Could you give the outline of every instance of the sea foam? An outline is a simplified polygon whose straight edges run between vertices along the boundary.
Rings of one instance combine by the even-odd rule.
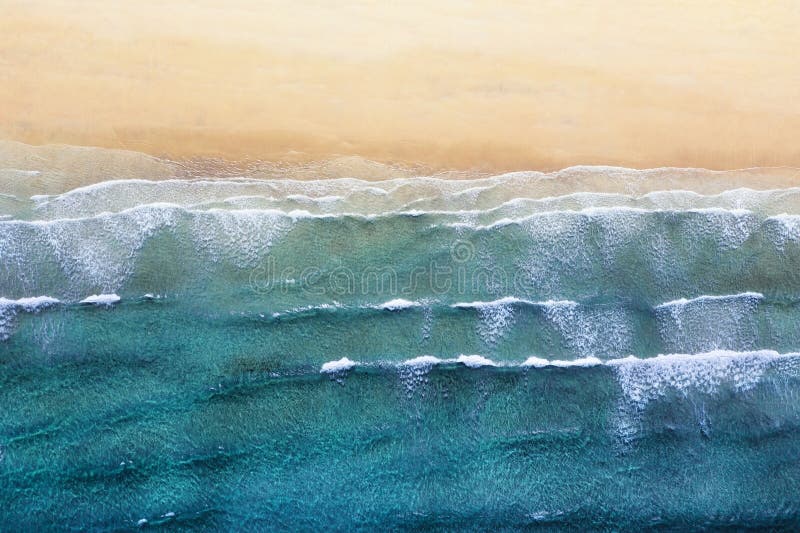
[[[95,295],[91,295],[80,301],[81,304],[104,305],[109,306],[118,302],[122,299],[116,294],[97,294]]]
[[[44,307],[55,305],[60,303],[60,300],[47,296],[40,296],[36,297],[26,297],[15,300],[0,297],[0,307],[12,307],[21,308],[27,311],[34,311]]]
[[[338,360],[327,362],[322,365],[320,372],[323,373],[333,373],[342,372],[350,369],[356,366],[357,363],[345,357]]]
[[[39,296],[37,297],[25,297],[18,299],[9,299],[4,297],[0,297],[0,341],[5,341],[9,339],[14,329],[16,320],[15,319],[17,312],[21,311],[28,312],[37,312],[42,309],[62,303],[58,299],[48,296]]]
[[[419,307],[421,306],[421,303],[407,300],[403,299],[393,299],[382,304],[375,306],[375,308],[385,310],[393,311],[397,311],[410,308]]]
[[[565,368],[572,367],[588,367],[602,365],[603,361],[595,357],[588,357],[571,360],[549,360],[533,356],[525,360],[520,366],[526,367],[543,368],[548,366]]]

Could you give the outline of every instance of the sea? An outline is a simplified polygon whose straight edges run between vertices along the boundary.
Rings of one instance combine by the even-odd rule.
[[[274,166],[269,173],[195,168],[190,175],[126,175],[69,168],[43,182],[33,159],[28,167],[0,169],[0,530],[179,531],[486,531],[797,530],[800,526],[800,189],[797,169],[777,168],[730,171],[666,168],[646,170],[590,166],[470,177],[385,171],[378,178],[348,177],[321,165],[301,174]]]

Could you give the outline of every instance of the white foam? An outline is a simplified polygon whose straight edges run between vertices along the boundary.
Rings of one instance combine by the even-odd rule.
[[[292,228],[295,220],[302,217],[304,212],[294,211],[288,213],[272,210],[256,210],[248,209],[231,211],[216,209],[206,211],[192,212],[191,226],[193,239],[198,250],[204,252],[213,263],[225,261],[235,264],[238,268],[252,268],[263,264],[263,259],[275,243]]]
[[[677,209],[701,213],[724,209],[738,215],[745,213],[741,206],[760,207],[776,190],[759,191],[740,188],[712,195],[704,195],[684,190],[653,191],[640,196],[619,193],[579,192],[543,197],[516,197],[495,206],[477,210],[439,210],[401,209],[419,202],[432,202],[464,199],[473,204],[477,192],[500,187],[507,194],[515,190],[516,181],[508,175],[468,183],[488,182],[487,187],[472,187],[459,191],[462,186],[452,180],[439,181],[427,178],[417,178],[415,182],[421,185],[419,189],[428,192],[432,186],[437,193],[433,196],[418,197],[394,211],[396,204],[382,205],[380,211],[366,211],[370,206],[350,202],[350,197],[370,191],[373,187],[354,182],[350,189],[335,180],[299,183],[284,179],[279,183],[273,180],[167,180],[156,182],[133,180],[126,182],[116,182],[116,186],[127,188],[120,193],[99,188],[92,190],[77,189],[55,197],[38,196],[34,198],[39,204],[39,214],[50,216],[69,213],[78,214],[98,209],[115,212],[131,205],[129,198],[135,198],[139,204],[152,204],[167,196],[174,201],[174,206],[197,207],[226,203],[234,207],[243,202],[266,201],[278,208],[283,201],[301,202],[330,210],[333,203],[343,201],[343,208],[353,208],[357,212],[337,211],[336,216],[365,216],[445,214],[453,215],[490,214],[503,210],[529,205],[538,212],[576,211],[568,206],[576,203],[584,209],[614,209],[616,204],[621,208],[638,209],[630,204],[642,204],[645,211]],[[335,191],[342,194],[323,196],[311,196],[301,193],[291,193],[297,187],[313,189],[318,193]],[[408,181],[400,180],[388,190],[377,189],[384,195],[407,189]],[[501,225],[513,223],[520,219],[507,217],[494,223]],[[236,192],[263,193],[227,196]],[[400,202],[407,198],[401,193],[396,201]],[[795,188],[781,190],[795,194]],[[707,207],[714,203],[723,204],[717,207]],[[69,198],[79,192],[77,199]],[[566,209],[553,209],[561,205]]]
[[[26,297],[15,300],[0,297],[0,307],[14,307],[21,308],[27,311],[34,311],[46,307],[59,304],[61,300],[47,296],[39,296],[37,297]]]
[[[77,291],[99,286],[109,291],[118,290],[133,272],[138,254],[151,237],[168,232],[182,224],[188,224],[197,251],[205,254],[211,262],[227,261],[244,268],[258,265],[275,242],[291,229],[294,218],[299,212],[282,213],[275,211],[244,210],[230,211],[221,210],[193,211],[182,209],[173,204],[160,203],[143,205],[112,214],[104,213],[90,217],[41,221],[0,222],[8,226],[2,241],[19,249],[18,268],[23,269],[36,260],[35,250],[40,246],[45,247],[45,252],[53,255],[60,268],[72,281],[70,289]],[[0,241],[0,248],[6,247]],[[30,242],[38,246],[32,248]]]
[[[521,366],[526,367],[542,368],[550,365],[550,361],[546,359],[533,356],[531,356],[522,363]]]
[[[741,294],[725,295],[705,295],[690,299],[680,299],[662,304],[654,308],[660,334],[667,348],[677,353],[693,353],[715,349],[727,349],[748,350],[757,346],[759,335],[757,308],[760,301],[765,297],[761,293],[746,292]]]
[[[595,307],[582,305],[570,300],[552,300],[544,303],[544,316],[555,328],[561,336],[568,347],[577,355],[585,357],[598,355],[611,356],[620,355],[630,348],[630,344],[633,334],[630,317],[627,310],[617,307],[599,306]]]
[[[800,222],[800,215],[794,214],[782,213],[770,217],[765,220],[773,220],[779,222],[790,224]]]
[[[433,356],[425,355],[426,356],[421,356],[404,361],[400,366],[411,367],[425,367],[437,365],[446,361]]]
[[[537,302],[533,302],[515,297],[505,297],[492,301],[459,302],[451,305],[452,308],[468,309],[466,308],[482,309],[517,304],[537,305]]]
[[[796,242],[800,241],[800,216],[783,213],[767,218],[765,222],[766,229],[771,241],[778,250],[784,251],[787,242]]]
[[[109,291],[117,290],[133,271],[137,254],[149,238],[176,223],[178,212],[174,209],[153,208],[145,206],[116,214],[103,214],[93,217],[78,219],[62,219],[43,222],[4,222],[7,239],[5,244],[18,254],[14,266],[18,270],[16,275],[21,276],[36,266],[42,253],[52,257],[71,282],[67,289],[72,295],[100,286]]]
[[[567,308],[576,307],[579,305],[577,302],[569,300],[548,300],[540,303],[544,308],[562,308],[566,307]]]
[[[333,373],[342,372],[350,369],[356,366],[357,363],[351,360],[344,356],[341,360],[327,362],[322,365],[320,372],[323,373]]]
[[[15,327],[15,317],[19,311],[36,312],[43,308],[61,303],[58,299],[47,296],[39,296],[37,297],[26,297],[14,300],[2,297],[0,297],[0,342],[9,339]]]
[[[325,303],[316,305],[310,305],[279,312],[273,312],[271,317],[276,318],[312,311],[326,310],[330,310],[344,308],[344,306],[335,301],[330,304]]]
[[[396,311],[409,308],[420,307],[421,305],[420,303],[398,298],[391,300],[379,305],[373,307],[377,309],[387,310],[392,311]]]
[[[518,225],[533,222],[537,220],[548,219],[556,217],[568,217],[589,216],[601,214],[618,214],[623,212],[628,213],[635,212],[639,214],[649,213],[645,210],[626,207],[616,207],[612,208],[587,208],[575,210],[549,210],[542,212],[531,213],[518,217],[504,217],[487,224],[476,224],[468,222],[456,222],[443,224],[446,227],[472,229],[478,231],[492,230],[511,225]],[[602,213],[598,210],[605,209]]]
[[[533,356],[527,359],[521,366],[526,367],[543,368],[548,366],[565,368],[570,367],[589,367],[601,365],[604,362],[597,358],[592,356],[571,360],[549,360]]]
[[[573,360],[554,360],[550,361],[550,366],[563,367],[589,367],[603,364],[601,360],[592,356],[588,356],[590,357],[586,357]]]
[[[494,367],[498,365],[492,360],[479,355],[460,355],[455,361],[471,368],[476,368],[486,366],[490,366]]]
[[[401,372],[415,372],[417,376],[424,375],[432,366],[460,364],[470,368],[492,367],[542,369],[549,367],[562,368],[582,368],[605,367],[613,370],[622,388],[624,398],[636,406],[643,407],[648,402],[662,396],[670,389],[685,392],[692,388],[705,393],[713,393],[722,383],[729,383],[739,390],[746,390],[756,385],[770,365],[780,362],[779,369],[800,372],[800,353],[780,353],[769,350],[746,352],[717,350],[709,352],[696,354],[661,354],[653,357],[641,358],[634,356],[605,360],[592,356],[570,360],[546,359],[533,356],[518,364],[497,362],[481,355],[460,355],[456,358],[444,359],[429,355],[424,355],[399,362],[358,363],[346,357],[323,364],[319,372],[333,374],[346,371],[358,366],[375,366],[379,368],[395,368]]]
[[[454,304],[450,307],[461,309],[476,309],[481,319],[478,329],[479,336],[489,345],[494,345],[507,333],[514,324],[516,320],[514,309],[510,306],[517,304],[536,305],[536,303],[514,297],[505,297],[497,300],[488,302],[478,301],[467,303],[462,302]]]
[[[780,359],[796,357],[800,354],[782,354],[769,350],[742,352],[726,350],[717,350],[699,354],[668,354],[642,359],[631,357],[607,361],[607,365],[614,367],[625,397],[635,407],[642,408],[651,401],[663,396],[670,390],[684,393],[691,389],[706,393],[714,393],[723,383],[728,384],[738,390],[748,390],[754,387],[772,362]]]
[[[653,357],[642,358],[631,355],[625,357],[606,360],[605,361],[593,356],[571,360],[550,360],[533,356],[520,363],[520,367],[544,368],[549,366],[562,367],[580,367],[607,366],[616,369],[651,369],[665,374],[682,366],[687,374],[683,377],[688,379],[676,379],[667,384],[684,389],[692,385],[707,385],[711,376],[707,367],[716,365],[718,369],[726,370],[730,364],[752,361],[768,362],[795,358],[800,358],[800,353],[779,353],[773,350],[742,351],[724,350],[714,350],[695,354],[685,353],[660,354]],[[729,373],[721,372],[716,376],[720,379],[729,378],[745,386],[751,383],[756,376],[745,373]],[[696,370],[702,370],[693,376],[687,375]]]
[[[501,218],[487,224],[476,224],[469,222],[451,222],[442,224],[446,227],[472,229],[478,231],[492,230],[511,225],[529,225],[538,221],[556,218],[571,218],[606,219],[623,216],[641,216],[676,213],[692,213],[716,219],[731,216],[737,219],[736,223],[733,228],[724,228],[728,234],[724,236],[730,240],[742,241],[749,233],[749,229],[744,224],[749,220],[753,225],[756,221],[753,211],[745,209],[729,209],[720,207],[687,209],[649,209],[626,206],[595,206],[578,209],[563,209],[547,210],[528,214],[518,217],[507,217]],[[737,220],[746,218],[748,220],[742,221]],[[717,227],[723,227],[720,223]]]
[[[345,198],[339,195],[332,195],[317,197],[313,197],[303,194],[290,194],[286,196],[287,199],[299,202],[312,203],[318,202],[319,203],[330,203],[342,200]]]
[[[743,293],[728,295],[703,295],[688,299],[683,298],[666,302],[658,305],[654,308],[655,310],[678,306],[683,306],[696,303],[707,302],[721,302],[740,299],[760,300],[764,298],[763,294],[756,292],[745,292]]]
[[[119,302],[122,299],[116,294],[100,294],[98,295],[92,295],[80,301],[81,304],[108,305],[111,305]]]

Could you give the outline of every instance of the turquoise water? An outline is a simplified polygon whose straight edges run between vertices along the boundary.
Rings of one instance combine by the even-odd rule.
[[[356,180],[207,179],[110,181],[54,195],[36,196],[6,180],[0,209],[0,530],[126,530],[144,527],[171,530],[485,530],[798,529],[800,513],[800,215],[800,188],[730,188],[744,178],[735,174],[669,169],[647,172],[582,167],[558,174],[520,173],[469,181],[422,178],[371,182]]]

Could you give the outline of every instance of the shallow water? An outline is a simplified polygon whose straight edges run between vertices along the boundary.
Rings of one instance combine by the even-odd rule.
[[[559,174],[519,173],[471,181],[405,177],[388,181],[241,179],[121,180],[33,198],[13,179],[0,197],[0,506],[1,529],[66,529],[123,530],[145,525],[173,529],[489,529],[796,528],[800,522],[800,269],[800,194],[778,170],[725,173],[670,169],[647,171],[584,167]],[[760,172],[773,180],[763,187],[746,181]]]

